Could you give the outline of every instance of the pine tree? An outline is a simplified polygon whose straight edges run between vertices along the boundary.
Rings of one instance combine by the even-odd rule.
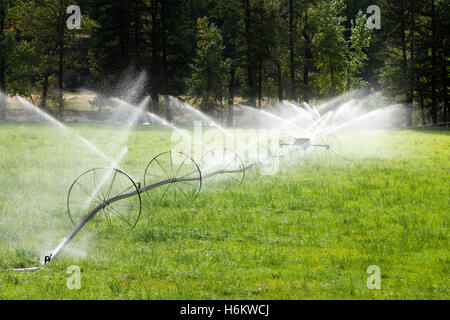
[[[346,59],[348,52],[347,42],[344,36],[346,30],[344,24],[346,18],[341,16],[345,6],[343,0],[335,0],[331,1],[323,0],[318,2],[314,17],[317,26],[316,31],[312,40],[314,51],[315,64],[319,72],[317,79],[319,87],[324,94],[330,93],[334,95],[343,90],[343,80],[345,79]]]
[[[241,61],[240,61],[238,53],[238,38],[239,34],[242,34],[242,25],[241,21],[242,17],[241,4],[241,0],[231,0],[227,1],[209,1],[209,10],[212,21],[216,23],[222,32],[225,49],[224,54],[225,58],[229,59],[230,63],[229,73],[228,96],[228,117],[227,121],[229,126],[233,124],[234,110],[234,102],[236,90],[237,70],[240,66]]]
[[[6,27],[7,11],[8,9],[6,0],[0,0],[0,120],[6,120],[6,110],[7,106],[6,95],[6,57],[8,54],[7,42],[6,37]]]
[[[349,53],[347,61],[346,80],[346,87],[347,91],[355,88],[359,88],[368,85],[360,76],[365,66],[368,59],[366,52],[371,42],[371,31],[366,26],[367,20],[361,10],[359,11],[355,21],[351,20],[351,36],[349,42]]]
[[[195,103],[199,103],[200,107],[203,111],[211,111],[226,95],[226,88],[229,74],[230,60],[223,57],[224,46],[222,37],[217,27],[213,23],[209,23],[207,18],[198,18],[198,47],[196,55],[192,65],[191,63],[192,76],[188,81],[189,93],[194,99]]]
[[[34,78],[40,79],[42,86],[41,106],[47,107],[50,77],[57,74],[58,86],[58,96],[57,100],[60,116],[64,109],[64,101],[63,96],[66,72],[79,60],[80,51],[78,47],[80,40],[80,31],[67,29],[66,22],[68,17],[67,10],[71,2],[67,0],[57,2],[46,0],[19,1],[14,8],[14,28],[17,34],[15,38],[24,38],[20,41],[16,41],[17,52],[11,56],[22,61],[18,63],[23,67],[12,70],[15,80],[15,88],[20,94],[24,94],[25,84],[21,82]],[[90,20],[85,16],[82,20],[82,32],[88,33],[90,29]],[[36,88],[36,82],[32,85]],[[31,92],[27,95],[31,97]]]

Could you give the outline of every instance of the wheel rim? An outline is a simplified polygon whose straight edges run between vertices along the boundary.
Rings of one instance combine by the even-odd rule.
[[[242,184],[245,178],[246,173],[245,166],[241,158],[234,152],[228,149],[224,148],[225,149],[215,149],[208,152],[203,155],[202,160],[202,170],[204,177],[211,173],[222,170],[227,171],[237,171],[232,173],[221,173],[208,178],[207,181],[213,181],[217,182],[230,181],[238,185]]]
[[[147,187],[165,181],[174,181],[149,190],[146,192],[152,203],[157,204],[167,203],[171,201],[181,201],[185,203],[191,202],[195,200],[200,192],[202,185],[202,175],[198,165],[192,158],[182,153],[173,153],[170,151],[161,154],[153,158],[149,163],[144,174],[144,186]]]
[[[279,156],[283,161],[283,163],[287,165],[293,165],[296,161],[304,159],[308,148],[304,148],[301,146],[295,144],[296,138],[291,136],[280,139],[280,147]]]
[[[136,193],[131,196],[108,204],[91,219],[97,224],[105,222],[110,228],[126,226],[130,231],[133,230],[141,217],[142,205],[139,188],[130,176],[121,170],[109,168],[96,168],[87,171],[78,177],[72,185],[69,191],[67,199],[67,205],[69,217],[73,225],[75,225],[84,219],[94,208],[112,198],[129,193]]]
[[[327,144],[331,147],[328,150],[329,155],[333,157],[340,156],[342,151],[342,146],[340,140],[340,139],[333,135],[329,134],[325,136]]]
[[[245,159],[245,165],[252,165],[257,167],[260,173],[264,175],[272,171],[277,160],[277,164],[279,159],[275,159],[271,151],[268,147],[261,143],[257,143],[246,150],[243,155],[240,155],[241,159]]]

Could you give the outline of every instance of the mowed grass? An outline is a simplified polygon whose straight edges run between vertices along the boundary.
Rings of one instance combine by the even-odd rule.
[[[88,225],[57,260],[35,273],[0,272],[0,299],[449,299],[449,251],[448,232],[450,207],[449,200],[450,136],[447,130],[393,130],[343,135],[344,157],[336,159],[308,158],[290,167],[283,167],[276,175],[264,176],[252,169],[241,187],[232,184],[208,185],[194,203],[176,202],[154,206],[147,196],[143,195],[143,214],[135,230],[128,235],[125,228],[111,230],[103,226]],[[88,169],[108,164],[74,138],[54,127],[36,124],[0,124],[0,268],[34,266],[71,231],[71,225],[65,207],[68,189],[75,178]],[[131,133],[128,143],[129,151],[121,167],[141,182],[146,165],[154,155],[172,149],[171,132],[162,128],[138,127]],[[78,125],[69,128],[87,138],[113,158],[121,149],[114,144],[124,132],[118,126]],[[381,290],[368,290],[366,269],[373,264],[381,268]],[[81,267],[81,290],[69,290],[66,285],[68,268],[73,265]]]

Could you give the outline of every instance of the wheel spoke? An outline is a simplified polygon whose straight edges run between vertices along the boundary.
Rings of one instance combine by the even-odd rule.
[[[67,200],[68,213],[71,220],[75,225],[84,219],[89,218],[89,211],[93,213],[94,207],[99,211],[90,219],[97,225],[103,222],[111,228],[116,226],[119,219],[132,229],[139,219],[141,212],[141,197],[139,192],[135,192],[139,202],[136,203],[124,201],[106,205],[105,201],[111,197],[120,196],[133,189],[138,190],[133,180],[125,173],[117,169],[101,168],[88,170],[76,179],[70,189]],[[116,190],[122,190],[119,194],[115,194]],[[133,219],[136,219],[136,223],[132,224]],[[118,221],[114,220],[117,215]],[[94,188],[94,192],[90,191]]]
[[[112,224],[111,222],[111,218],[109,212],[110,212],[108,207],[106,207],[105,210],[105,216],[110,228],[111,228]]]
[[[178,179],[182,179],[194,173],[198,172],[198,170],[195,170],[191,172],[185,175],[184,175]]]
[[[183,194],[186,198],[186,199],[190,198],[185,194],[187,193],[183,192],[184,191],[180,189],[182,188],[179,188],[177,184],[175,184],[175,188],[179,190],[179,191],[183,193]]]
[[[226,174],[227,176],[236,181],[239,183],[242,182],[240,181],[234,177],[230,174]]]
[[[155,157],[155,160],[159,166],[165,173],[169,179],[171,178],[170,174],[166,171],[157,159]]]
[[[100,220],[102,213],[103,215],[103,210],[99,211],[96,215],[95,219],[95,223],[98,224]]]
[[[174,185],[174,184],[170,184],[172,188],[172,192],[174,197],[175,204],[177,201],[176,191]]]
[[[116,197],[124,194],[129,190],[135,187],[133,186],[135,185],[132,185],[130,186],[124,190],[120,193],[114,196],[116,196]]]
[[[171,170],[172,174],[172,178],[176,177],[175,176],[174,173],[174,169],[172,156],[172,152],[169,152],[168,154],[170,158]]]
[[[163,195],[160,200],[161,202],[163,200],[167,193],[170,187],[170,184],[168,184],[166,189],[165,190],[164,194]]]
[[[113,178],[111,181],[110,185],[107,192],[106,197],[105,199],[109,199],[109,197],[111,193],[112,187],[116,178],[117,174],[117,171],[115,171]]]
[[[177,177],[180,172],[180,171],[184,165],[185,161],[186,163],[187,157],[188,156],[186,156],[183,161],[179,168],[178,169],[175,175],[173,176],[176,177]]]
[[[191,183],[189,183],[185,181],[178,181],[178,183],[180,183],[191,186],[196,188],[198,186]]]
[[[121,216],[123,215],[121,215],[112,207],[108,208],[111,209],[112,214],[117,216],[118,217],[124,222],[131,227],[133,227],[126,219]]]
[[[235,157],[229,162],[228,163],[223,169],[224,170],[226,170],[233,161],[235,161],[237,158],[236,154]]]
[[[92,195],[92,194],[89,190],[89,189],[84,186],[78,181],[76,183],[80,188],[83,192],[85,192],[88,197],[91,197]]]
[[[101,196],[102,199],[103,197],[103,200],[106,200],[104,195],[103,192],[102,187],[104,187],[100,184],[100,180],[99,180],[95,169],[94,174],[94,185],[96,186],[96,190],[98,194],[99,192]]]
[[[172,152],[166,152],[152,159],[146,169],[145,177],[151,177],[152,183],[154,179],[156,184],[161,184],[161,188],[155,188],[147,192],[147,194],[153,203],[162,203],[168,199],[175,201],[189,199],[191,191],[200,189],[197,183],[192,180],[201,180],[199,170],[197,164],[188,156],[181,153],[180,162],[175,162]],[[167,181],[163,180],[158,174],[162,174],[166,176]],[[162,187],[165,181],[167,184],[167,187]],[[144,181],[146,186],[151,185],[145,181]],[[170,156],[170,160],[166,158]]]

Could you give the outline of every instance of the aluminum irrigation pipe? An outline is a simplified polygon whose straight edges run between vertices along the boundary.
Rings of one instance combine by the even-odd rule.
[[[58,246],[54,253],[52,253],[48,256],[45,257],[44,264],[48,263],[59,255],[64,249],[67,245],[86,224],[93,217],[100,211],[108,206],[113,203],[124,199],[132,197],[137,195],[168,184],[172,183],[183,182],[196,181],[222,174],[235,173],[239,173],[248,170],[256,164],[252,164],[244,168],[237,170],[219,170],[208,174],[202,177],[203,176],[192,178],[175,178],[169,179],[150,185],[138,190],[132,192],[117,196],[105,201],[100,204],[94,209],[79,223],[74,227],[74,229],[68,237],[64,239],[62,243]]]
[[[165,180],[142,188],[132,192],[116,196],[101,203],[95,208],[85,217],[79,223],[74,226],[74,228],[68,237],[64,238],[63,240],[54,251],[47,256],[44,257],[44,261],[41,266],[45,266],[48,263],[56,258],[65,248],[69,243],[81,230],[96,214],[113,203],[151,190],[168,184],[180,182],[199,181],[221,174],[228,174],[245,172],[257,164],[253,163],[238,170],[218,170],[202,176],[193,178],[174,178]],[[0,270],[3,271],[30,272],[39,270],[38,266],[31,268],[27,268],[4,270]]]

